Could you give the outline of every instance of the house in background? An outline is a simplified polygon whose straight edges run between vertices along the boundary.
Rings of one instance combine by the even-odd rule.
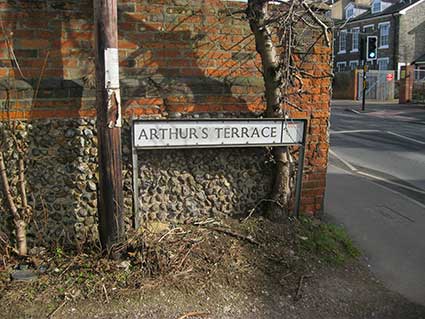
[[[371,69],[400,71],[401,66],[412,64],[425,53],[425,0],[389,0],[357,1],[339,0],[332,4],[332,15],[336,23],[334,40],[335,56],[335,71],[344,71],[357,68],[363,64],[361,60],[360,49],[361,37],[377,36],[378,42],[377,59],[366,61]]]
[[[337,1],[330,1],[329,5],[331,6],[331,17],[334,19],[341,20],[346,19],[346,17],[356,16],[360,14],[365,12],[370,6],[370,0],[341,0]]]

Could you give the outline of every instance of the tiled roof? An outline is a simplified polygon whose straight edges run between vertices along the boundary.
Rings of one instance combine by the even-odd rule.
[[[425,63],[425,54],[423,54],[423,55],[416,59],[413,63],[413,64],[416,63]]]

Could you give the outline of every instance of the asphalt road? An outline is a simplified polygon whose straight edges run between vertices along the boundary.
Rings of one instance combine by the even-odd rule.
[[[357,244],[363,251],[372,270],[389,288],[399,292],[413,301],[425,305],[425,107],[376,104],[368,105],[365,113],[357,113],[360,108],[357,103],[335,101],[332,106],[331,127],[331,150],[325,208],[325,213],[333,220],[344,225]]]

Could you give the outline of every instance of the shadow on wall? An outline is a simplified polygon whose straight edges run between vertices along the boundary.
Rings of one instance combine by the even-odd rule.
[[[84,87],[82,79],[83,75],[93,68],[92,26],[86,25],[92,21],[91,2],[86,0],[82,1],[13,1],[9,0],[8,3],[11,11],[5,11],[5,18],[6,28],[11,31],[9,35],[16,59],[12,61],[16,78],[28,84],[32,91],[20,98],[26,99],[20,106],[27,111],[47,110],[52,107],[56,110],[77,110],[81,108],[83,93],[94,98],[94,92],[89,92]],[[32,99],[35,91],[37,91],[37,99]],[[57,100],[57,103],[49,102],[53,100]],[[79,30],[81,26],[85,30]],[[38,19],[33,19],[34,15]]]
[[[180,30],[180,23],[167,30],[161,31],[129,14],[122,14],[123,20],[127,23],[138,26],[140,33],[125,33],[125,39],[134,44],[137,48],[128,54],[121,64],[125,69],[128,77],[143,77],[142,85],[134,89],[124,88],[124,94],[128,99],[132,96],[161,97],[164,101],[164,107],[163,111],[168,112],[176,111],[178,106],[183,107],[183,110],[189,112],[193,111],[206,112],[240,110],[247,110],[247,104],[244,99],[233,96],[232,91],[232,75],[226,75],[226,66],[215,65],[214,58],[209,59],[200,56],[198,50],[200,41],[206,40],[207,34],[203,31],[196,34],[189,30]],[[215,52],[211,48],[203,53],[207,56],[224,59],[231,54]],[[200,58],[204,58],[201,66],[199,66]],[[183,19],[189,20],[194,16],[188,16]]]
[[[50,119],[30,120],[41,112],[47,112],[49,117],[63,117],[60,112],[79,111],[82,107],[83,98],[95,93],[84,88],[82,80],[78,77],[87,65],[78,61],[89,61],[92,54],[91,37],[91,29],[81,32],[75,30],[75,22],[79,25],[85,21],[91,21],[91,12],[83,8],[92,6],[90,1],[8,1],[9,10],[4,11],[2,19],[16,59],[9,60],[7,52],[3,56],[2,67],[9,67],[10,77],[1,79],[1,89],[4,93],[9,92],[16,103],[17,116],[25,112],[30,119],[25,125],[28,133],[27,174],[30,196],[29,200],[34,209],[34,222],[30,224],[29,239],[41,244],[54,244],[62,246],[74,246],[78,242],[83,243],[89,238],[97,238],[97,229],[95,225],[96,181],[95,173],[96,153],[94,121],[79,119]],[[87,39],[81,40],[83,34]]]
[[[93,110],[95,91],[89,88],[85,80],[94,74],[93,51],[93,16],[92,1],[31,1],[7,0],[10,9],[2,13],[3,25],[9,34],[16,58],[12,63],[16,80],[18,110],[28,112],[28,118],[35,118],[42,111],[54,118],[70,114],[79,115],[81,110]],[[97,237],[96,214],[96,133],[94,119],[57,119],[29,120],[28,127],[30,146],[28,152],[28,179],[34,200],[36,228],[29,230],[34,236],[42,236],[61,245],[76,241],[82,243]],[[232,111],[236,104],[239,109],[247,109],[246,100],[232,96],[231,76],[225,77],[216,65],[209,70],[209,58],[204,59],[201,67],[196,49],[197,42],[205,38],[205,33],[194,34],[189,30],[178,30],[159,31],[147,23],[136,19],[127,14],[121,14],[120,20],[142,26],[142,31],[124,35],[124,40],[133,44],[134,50],[122,62],[122,88],[124,97],[128,102],[134,97],[160,97],[164,101],[162,109],[167,112],[177,111],[176,105],[188,111],[206,112],[219,111]],[[1,61],[1,67],[13,69],[7,51]],[[1,85],[4,92],[12,90],[11,82],[3,78]],[[131,85],[132,80],[143,78],[135,85]],[[143,39],[152,36],[149,42]],[[38,98],[33,99],[35,90]]]

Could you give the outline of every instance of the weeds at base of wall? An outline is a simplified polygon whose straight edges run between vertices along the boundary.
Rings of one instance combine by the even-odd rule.
[[[352,258],[356,258],[360,256],[360,252],[357,247],[354,246],[346,231],[342,227],[331,224],[321,223],[316,220],[302,217],[300,220],[301,225],[299,233],[300,243],[301,248],[316,255],[323,261],[333,265],[337,265],[345,263],[348,260]]]
[[[358,255],[345,233],[331,225],[327,225],[305,219],[301,221],[291,220],[284,224],[276,224],[262,218],[251,218],[244,222],[240,222],[234,219],[219,221],[213,219],[199,220],[191,223],[174,226],[166,223],[156,222],[145,226],[143,231],[133,235],[122,247],[123,259],[118,261],[107,260],[94,252],[70,255],[59,247],[52,251],[45,251],[22,260],[4,258],[0,278],[0,308],[13,309],[17,307],[27,315],[32,303],[44,303],[43,307],[37,310],[39,316],[47,315],[64,302],[75,302],[87,299],[100,299],[106,302],[118,299],[124,294],[168,287],[187,293],[191,291],[206,290],[211,292],[229,285],[245,292],[261,290],[276,285],[282,295],[290,295],[295,299],[303,297],[299,291],[300,279],[313,270],[324,265],[323,260],[340,264]],[[31,282],[18,282],[10,280],[10,275],[15,269],[18,262],[24,262],[38,273],[38,279]]]

